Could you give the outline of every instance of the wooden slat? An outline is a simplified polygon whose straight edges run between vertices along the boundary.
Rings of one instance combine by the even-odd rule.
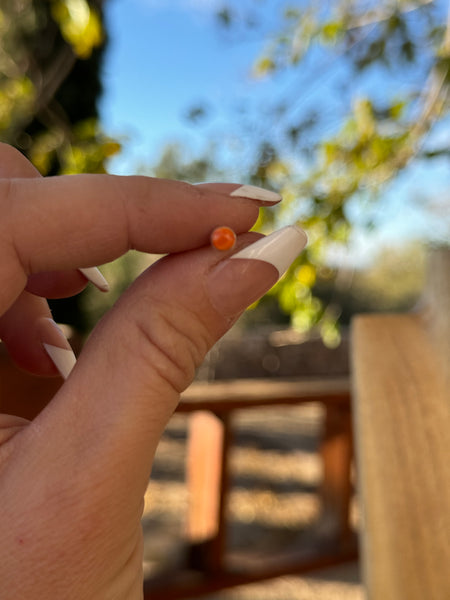
[[[230,439],[230,427],[228,415],[219,417],[209,411],[194,411],[190,417],[188,442],[187,481],[189,493],[189,508],[187,522],[187,538],[191,548],[190,565],[207,572],[217,572],[221,569],[225,545],[225,503],[229,482],[228,471]]]
[[[444,371],[425,327],[418,316],[361,316],[353,324],[353,353],[355,437],[359,488],[363,514],[362,542],[364,574],[370,600],[448,600],[450,596],[450,394],[444,383]]]
[[[351,473],[353,461],[353,452],[352,421],[350,404],[338,404],[328,403],[325,407],[325,416],[322,435],[319,446],[319,451],[322,467],[322,480],[319,493],[321,503],[320,526],[318,530],[324,539],[334,540],[344,546],[349,543],[354,543],[354,536],[350,526],[350,508],[353,491],[353,487]]]
[[[339,401],[348,402],[350,385],[348,377],[320,379],[293,379],[289,380],[263,379],[243,379],[193,383],[182,395],[178,409],[181,413],[199,409],[217,411],[258,406],[280,404],[290,404],[311,401]]]

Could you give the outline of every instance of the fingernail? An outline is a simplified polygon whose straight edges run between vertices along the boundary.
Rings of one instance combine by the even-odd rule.
[[[303,249],[307,242],[307,237],[305,232],[297,226],[287,226],[277,231],[244,248],[229,258],[234,259],[252,259],[267,262],[273,265],[277,269],[280,278],[283,275],[293,261]]]
[[[229,258],[218,264],[209,275],[207,283],[209,297],[216,310],[225,316],[232,317],[238,314],[268,291],[286,271],[305,246],[307,242],[307,237],[304,231],[295,226],[287,226],[267,236],[244,248]]]
[[[76,362],[76,358],[63,332],[51,318],[42,318],[39,323],[40,329],[40,334],[43,346],[47,354],[54,364],[61,376],[66,380]]]
[[[281,195],[275,192],[267,190],[266,189],[251,185],[243,185],[232,191],[230,195],[244,198],[251,199],[259,200],[268,204],[275,204],[281,201],[282,198]]]
[[[78,269],[82,274],[85,278],[92,282],[99,290],[105,292],[109,291],[109,285],[107,281],[101,273],[97,267],[92,267],[90,268],[80,268]]]

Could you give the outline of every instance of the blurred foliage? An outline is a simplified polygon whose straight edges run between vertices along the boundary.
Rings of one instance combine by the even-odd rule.
[[[299,267],[297,274],[300,283],[307,290],[312,289],[311,298],[327,307],[331,318],[321,321],[318,331],[328,346],[339,344],[341,332],[334,324],[338,319],[340,326],[349,327],[353,315],[357,313],[372,312],[395,312],[415,309],[420,303],[426,273],[427,251],[423,242],[411,241],[400,246],[386,247],[374,256],[372,262],[361,268],[344,266],[335,271],[329,268],[323,268],[319,271],[306,264]],[[266,296],[248,310],[241,321],[241,327],[248,328],[272,326],[286,327],[289,325],[288,312],[280,312],[279,299],[273,296]],[[309,311],[300,313],[298,329],[309,335],[311,324]],[[292,299],[288,292],[288,302]]]
[[[100,293],[94,286],[90,285],[83,292],[81,305],[85,332],[90,331],[107,311],[114,305],[121,295],[134,280],[147,268],[160,257],[156,255],[150,255],[135,251],[130,251],[119,258],[101,267],[101,271],[107,280],[110,286],[110,291],[106,294]]]
[[[401,246],[387,247],[381,250],[374,259],[372,263],[364,268],[354,269],[347,267],[340,268],[337,278],[333,281],[323,278],[317,281],[314,290],[315,294],[336,311],[339,315],[341,322],[348,325],[353,314],[364,312],[380,312],[403,311],[414,309],[419,303],[426,275],[426,261],[427,253],[423,243],[410,241]]]
[[[101,93],[100,68],[105,39],[102,23],[101,0],[10,0],[3,0],[0,10],[0,139],[17,147],[31,160],[43,175],[88,172],[105,172],[105,161],[120,149],[120,145],[102,132],[98,120],[97,101]]]
[[[51,0],[51,14],[57,24],[59,25],[61,33],[64,38],[72,47],[76,55],[82,58],[89,58],[93,49],[101,44],[103,40],[103,28],[100,16],[94,5],[90,5],[86,0]]]
[[[95,173],[106,173],[106,160],[120,150],[120,144],[103,133],[98,119],[97,102],[102,92],[100,69],[106,38],[102,22],[102,0],[1,0],[0,13],[0,140],[13,145],[24,153],[43,175],[69,174],[86,172]],[[71,299],[51,302],[54,317],[60,321],[72,324],[79,329],[86,329],[86,317],[83,295]]]
[[[212,146],[202,155],[194,159],[190,156],[184,154],[183,147],[178,144],[174,143],[165,147],[156,165],[153,166],[150,174],[155,177],[180,180],[192,183],[197,183],[216,180],[217,182],[223,177],[223,173],[217,168],[214,158],[216,149]],[[143,169],[148,172],[148,168]]]
[[[303,332],[316,326],[330,345],[339,340],[337,322],[342,310],[336,303],[326,301],[317,294],[316,281],[335,278],[328,265],[331,249],[349,243],[354,225],[349,208],[358,205],[359,219],[369,231],[375,225],[367,215],[374,211],[366,210],[382,198],[387,185],[414,162],[450,155],[448,144],[431,146],[432,134],[448,116],[449,104],[450,22],[448,2],[427,0],[336,0],[332,2],[305,1],[292,2],[280,10],[280,19],[274,31],[262,31],[268,44],[253,65],[253,77],[278,81],[288,71],[296,72],[299,84],[287,86],[287,91],[250,118],[250,125],[242,128],[243,145],[257,148],[249,165],[247,177],[250,183],[280,190],[285,201],[275,210],[266,211],[258,224],[261,230],[268,231],[277,226],[296,221],[307,230],[310,244],[285,277],[272,291],[283,311],[290,315],[292,325]],[[258,1],[248,0],[242,3],[224,2],[216,21],[225,33],[246,29],[255,38],[259,32]],[[314,90],[317,79],[338,65],[334,96],[320,98]],[[336,106],[336,97],[344,109],[330,122],[328,105]],[[317,98],[316,105],[302,110],[297,108],[307,96]],[[257,126],[257,122],[265,123],[264,130]],[[371,80],[373,85],[361,84]]]
[[[419,243],[410,242],[402,247],[384,249],[370,268],[356,271],[353,275],[353,283],[350,289],[354,302],[363,307],[365,311],[375,311],[410,310],[419,302],[426,275],[426,252],[424,247]]]

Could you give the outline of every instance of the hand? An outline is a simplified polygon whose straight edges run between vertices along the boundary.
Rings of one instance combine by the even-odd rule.
[[[142,536],[140,520],[154,452],[165,425],[208,350],[236,320],[243,310],[271,287],[307,241],[303,233],[293,226],[267,238],[248,232],[258,216],[259,205],[274,203],[279,199],[256,188],[234,184],[205,184],[194,186],[185,183],[141,177],[83,175],[42,178],[20,153],[0,144],[0,336],[17,363],[36,374],[51,375],[57,372],[43,344],[67,350],[67,343],[52,323],[45,298],[71,295],[80,291],[87,282],[79,270],[113,260],[131,248],[147,252],[168,254],[142,274],[93,331],[68,379],[50,403],[32,422],[12,415],[0,415],[0,587],[2,600],[25,599],[128,600],[142,597]],[[209,246],[210,231],[223,223],[239,234],[234,252],[220,252]]]

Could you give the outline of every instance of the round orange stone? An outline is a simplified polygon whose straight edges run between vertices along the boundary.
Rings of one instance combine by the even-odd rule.
[[[236,235],[234,231],[230,228],[226,226],[222,226],[215,228],[211,235],[211,244],[217,249],[223,251],[229,250],[233,248],[235,244],[236,240]]]

